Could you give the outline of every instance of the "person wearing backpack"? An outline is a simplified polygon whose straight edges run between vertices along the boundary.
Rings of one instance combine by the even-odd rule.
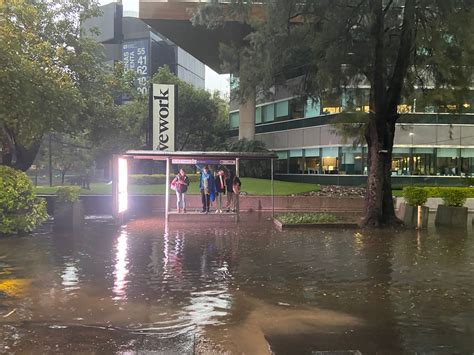
[[[172,189],[175,185],[175,189],[177,198],[177,212],[180,213],[183,211],[183,213],[186,213],[186,203],[185,199],[186,193],[187,192],[190,181],[188,177],[183,169],[180,169],[180,170],[177,176],[175,177],[171,183]]]

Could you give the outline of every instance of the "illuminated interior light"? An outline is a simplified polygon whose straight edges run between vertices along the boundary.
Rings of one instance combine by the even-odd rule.
[[[127,160],[119,157],[118,162],[118,213],[125,212],[128,208],[128,190],[127,192],[128,184],[128,173]]]

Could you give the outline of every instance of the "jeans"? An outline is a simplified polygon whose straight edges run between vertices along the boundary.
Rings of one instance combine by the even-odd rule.
[[[216,192],[217,209],[218,210],[222,210],[222,203],[223,193],[221,192]]]
[[[201,190],[201,194],[202,204],[203,208],[202,209],[203,212],[209,212],[210,206],[210,195],[205,192],[205,190]]]
[[[185,197],[186,193],[182,192],[180,192],[176,191],[177,201],[177,208],[178,210],[182,208],[182,209],[186,209],[186,204]]]

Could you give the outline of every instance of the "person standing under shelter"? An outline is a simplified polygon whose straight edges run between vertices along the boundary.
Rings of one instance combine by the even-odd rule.
[[[239,201],[240,197],[241,186],[241,182],[240,178],[236,175],[235,175],[232,182],[232,187],[234,194],[233,201],[233,205],[232,212],[235,212],[240,209]]]
[[[216,213],[221,213],[223,212],[222,208],[222,198],[226,193],[226,181],[225,179],[224,172],[221,168],[221,170],[219,170],[217,176],[215,180],[215,186],[216,194],[217,206]]]
[[[177,212],[181,214],[181,211],[186,212],[186,205],[185,196],[190,182],[189,178],[185,173],[184,169],[180,169],[178,174],[173,180],[171,184],[175,185],[176,189],[177,203]]]
[[[210,172],[207,165],[201,170],[200,185],[200,189],[202,201],[202,213],[208,213],[210,210],[210,195],[215,193],[215,185],[214,178]]]

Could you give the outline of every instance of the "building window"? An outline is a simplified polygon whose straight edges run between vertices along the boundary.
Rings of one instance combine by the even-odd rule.
[[[268,105],[262,106],[262,121],[266,123],[267,122],[269,122],[274,121],[275,117],[274,106],[274,104],[270,104]]]
[[[287,101],[283,101],[275,104],[275,117],[278,118],[287,118],[289,115],[289,102]]]
[[[233,112],[229,114],[230,124],[230,128],[232,129],[239,128],[239,123],[240,119],[239,116],[239,112]]]
[[[256,124],[258,124],[262,123],[262,107],[257,107],[255,113],[255,120]]]
[[[319,100],[315,100],[312,98],[308,98],[304,106],[304,117],[308,118],[309,117],[313,117],[318,116],[322,113],[320,111],[321,108]]]

